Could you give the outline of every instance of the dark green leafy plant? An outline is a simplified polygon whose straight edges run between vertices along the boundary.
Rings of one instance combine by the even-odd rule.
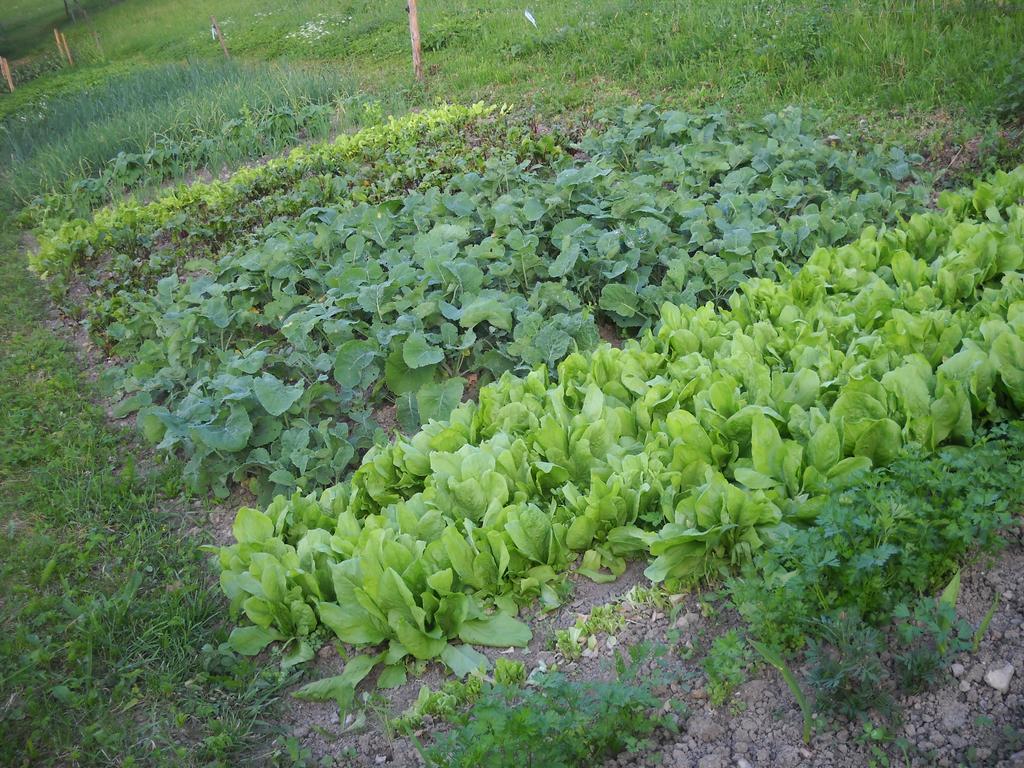
[[[809,668],[808,679],[815,694],[815,706],[825,713],[853,719],[873,710],[886,716],[892,711],[894,700],[886,685],[886,670],[881,658],[886,646],[884,634],[864,622],[855,608],[821,618],[811,628],[807,659]]]
[[[882,471],[876,470],[827,504],[813,525],[777,541],[756,560],[767,579],[750,569],[743,578],[730,581],[732,599],[757,635],[795,650],[806,643],[810,685],[815,689],[815,706],[826,714],[850,718],[892,715],[898,695],[923,691],[939,680],[954,655],[970,648],[990,617],[976,630],[955,615],[960,573],[948,577],[972,552],[992,552],[1002,544],[999,534],[1012,520],[1010,512],[1024,502],[1024,483],[1020,479],[1024,433],[1016,423],[997,426],[971,447],[944,450],[930,457],[914,450]],[[948,580],[938,600],[934,592]],[[888,640],[891,654],[882,657]]]
[[[634,751],[642,747],[658,727],[674,727],[674,719],[660,712],[662,700],[652,692],[656,680],[639,677],[641,663],[652,656],[646,648],[633,648],[628,659],[618,654],[616,662],[617,680],[573,682],[558,672],[535,675],[533,685],[525,687],[498,685],[488,688],[470,709],[454,718],[454,728],[436,737],[434,744],[420,751],[428,765],[437,768],[474,768],[485,765],[495,768],[573,768],[609,758],[625,750]]]
[[[851,719],[864,718],[872,713],[883,718],[893,717],[897,696],[919,693],[931,687],[942,677],[954,655],[971,647],[973,628],[956,616],[954,604],[930,597],[921,597],[910,607],[901,603],[891,612],[894,623],[891,636],[865,621],[855,610],[841,611],[807,626],[809,681],[815,692],[815,706],[824,713]]]
[[[999,95],[995,110],[997,117],[1006,122],[1018,122],[1024,119],[1024,57],[1018,57],[1011,65],[1007,74],[997,92]]]
[[[932,686],[947,672],[950,662],[955,655],[972,647],[974,628],[956,615],[955,606],[945,601],[926,597],[919,599],[910,607],[902,603],[894,609],[893,616],[896,621],[895,633],[898,644],[894,657],[894,664],[899,690],[913,694],[926,690]]]
[[[712,705],[720,707],[746,679],[746,671],[751,661],[750,652],[744,639],[733,629],[716,638],[702,663],[707,679],[709,699]]]
[[[1019,426],[1007,425],[995,428],[971,447],[949,447],[930,457],[913,448],[887,468],[865,475],[859,484],[829,498],[813,525],[780,539],[756,560],[760,574],[731,582],[733,600],[760,639],[793,648],[799,645],[811,617],[839,610],[852,611],[875,623],[886,624],[899,603],[916,595],[936,593],[971,551],[991,552],[1003,545],[999,533],[1012,521],[1012,512],[1024,499],[1023,465],[1024,433]]]
[[[820,246],[849,242],[866,221],[889,221],[922,205],[922,189],[909,187],[914,159],[896,150],[851,152],[818,141],[807,118],[795,110],[743,124],[715,111],[694,115],[636,107],[609,114],[602,129],[580,142],[578,159],[569,158],[551,137],[538,138],[485,108],[429,111],[347,138],[338,146],[308,149],[222,181],[178,190],[145,206],[130,202],[44,235],[36,266],[58,278],[109,257],[94,274],[96,299],[88,315],[94,332],[113,354],[132,363],[110,385],[127,395],[119,412],[138,412],[143,431],[161,447],[190,455],[187,473],[195,485],[226,493],[228,481],[250,481],[264,495],[323,486],[344,477],[350,464],[373,440],[370,407],[389,405],[406,431],[447,415],[463,396],[469,373],[483,381],[544,365],[552,368],[569,353],[598,344],[597,319],[629,335],[650,326],[663,302],[691,305],[723,300],[748,277],[784,275]],[[213,261],[222,240],[233,245]]]

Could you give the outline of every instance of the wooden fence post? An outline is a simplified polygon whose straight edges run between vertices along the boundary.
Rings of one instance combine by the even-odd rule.
[[[54,34],[57,47],[59,52],[71,67],[75,64],[67,43],[66,38],[58,29],[54,28]]]
[[[63,44],[64,50],[70,65],[74,67],[74,61],[67,42],[65,35],[61,31],[60,37]]]
[[[8,60],[4,57],[0,57],[0,69],[11,93],[14,93],[15,88],[13,82],[13,80]]]
[[[230,55],[224,37],[214,16],[211,15],[211,24],[214,30],[216,36],[219,41],[224,54],[226,58],[230,59]]]
[[[409,17],[409,21],[412,51],[414,73],[417,80],[422,81],[424,76],[423,71],[420,33],[418,21],[417,0],[407,0],[407,10]]]
[[[63,59],[67,60],[67,54],[62,44],[61,35],[59,31],[55,28],[53,30],[57,48],[59,53]]]

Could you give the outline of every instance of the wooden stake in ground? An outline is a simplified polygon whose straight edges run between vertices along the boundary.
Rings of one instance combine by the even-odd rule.
[[[70,60],[68,59],[68,55],[63,46],[60,32],[54,27],[54,35],[57,47],[61,57],[65,59],[70,65]]]
[[[74,67],[74,61],[67,42],[66,38],[61,31],[60,36],[67,59],[70,65]]]
[[[214,16],[210,15],[211,23],[215,36],[219,41],[224,54],[226,58],[230,59],[230,55],[224,37]]]
[[[58,50],[70,66],[75,65],[65,37],[58,29],[54,28],[54,34]]]
[[[86,10],[84,7],[79,6],[83,18],[89,26],[91,30],[91,34],[94,40],[98,52],[101,58],[105,60],[106,58],[104,50],[101,43],[100,36]]]
[[[12,94],[15,90],[8,60],[4,57],[0,57],[0,68],[5,79],[8,87]]]
[[[409,17],[409,21],[414,72],[416,80],[423,81],[423,70],[421,46],[417,7],[417,0],[407,0],[407,10]]]

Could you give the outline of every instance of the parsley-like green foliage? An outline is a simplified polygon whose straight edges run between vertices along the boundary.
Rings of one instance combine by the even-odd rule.
[[[760,639],[791,647],[799,644],[812,617],[841,610],[852,611],[875,623],[887,623],[897,605],[919,594],[935,594],[972,551],[993,551],[1002,544],[998,534],[1011,522],[1013,512],[1024,500],[1024,427],[1009,423],[992,430],[986,438],[969,447],[950,446],[929,457],[914,448],[887,467],[865,475],[859,484],[829,498],[814,524],[777,541],[759,557],[747,580],[732,582],[734,600]]]
[[[816,693],[815,706],[826,713],[852,718],[874,709],[885,716],[891,712],[894,703],[892,695],[884,684],[887,672],[880,657],[886,645],[882,632],[861,620],[859,613],[855,609],[822,618],[815,622],[807,654],[810,682]]]
[[[837,612],[809,623],[805,628],[809,639],[806,659],[809,670],[809,681],[815,693],[815,707],[824,713],[854,719],[873,713],[886,719],[894,714],[898,695],[919,693],[929,688],[943,676],[953,656],[971,646],[972,628],[956,616],[955,606],[927,596],[915,600],[911,606],[901,603],[892,612],[896,630],[890,635],[864,619],[856,608]]]
[[[974,630],[968,623],[956,615],[955,606],[943,601],[926,597],[918,600],[910,606],[901,603],[892,611],[896,622],[895,632],[897,640],[897,648],[894,663],[900,689],[912,694],[926,690],[939,681],[946,672],[953,655],[971,648]]]
[[[795,648],[807,643],[808,680],[815,693],[815,707],[826,714],[855,719],[872,711],[883,717],[892,716],[898,694],[921,692],[939,680],[954,655],[972,646],[973,628],[955,615],[955,590],[946,590],[942,600],[933,596],[972,553],[996,551],[1002,543],[999,533],[1011,523],[1011,513],[1024,503],[1024,425],[1006,422],[969,447],[949,447],[930,457],[913,448],[887,468],[865,475],[861,482],[830,499],[813,525],[774,542],[757,559],[744,578],[730,581],[731,597],[757,636],[773,646]]]
[[[626,750],[634,751],[643,746],[658,727],[674,725],[673,720],[660,712],[661,699],[652,692],[656,680],[639,677],[641,664],[651,656],[645,649],[634,648],[628,661],[621,656],[617,657],[617,679],[610,681],[573,681],[556,672],[535,676],[535,685],[527,687],[496,685],[485,690],[479,700],[466,712],[454,718],[455,727],[438,736],[433,744],[423,752],[427,765],[436,768],[573,768],[598,762]]]
[[[725,702],[745,679],[746,670],[751,660],[750,650],[737,631],[733,629],[716,638],[703,662],[703,667],[707,676],[709,698],[713,706],[719,706]]]

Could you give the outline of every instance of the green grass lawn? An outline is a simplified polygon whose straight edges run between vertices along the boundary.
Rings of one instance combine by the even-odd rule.
[[[185,527],[195,524],[196,507],[180,494],[180,472],[176,464],[141,468],[130,458],[140,452],[127,433],[109,427],[92,384],[82,373],[71,345],[49,328],[44,288],[25,271],[12,233],[0,231],[0,276],[6,292],[0,319],[0,488],[0,704],[0,764],[9,766],[68,765],[235,765],[250,753],[255,732],[271,742],[263,718],[284,680],[275,669],[263,669],[217,648],[225,638],[221,600],[210,589],[211,576]]]
[[[566,0],[533,8],[537,28],[529,23],[519,0],[422,2],[421,19],[428,79],[422,90],[411,82],[407,18],[402,1],[248,0],[182,0],[176,3],[129,0],[115,4],[97,3],[91,17],[95,25],[65,24],[68,40],[84,61],[153,61],[222,56],[209,31],[209,14],[216,14],[233,55],[256,60],[326,61],[374,93],[404,91],[418,100],[487,98],[558,109],[632,97],[699,106],[719,101],[741,111],[759,112],[786,103],[813,105],[846,120],[890,112],[920,114],[940,108],[977,114],[993,104],[997,86],[1024,43],[1024,16],[1010,4],[897,2],[893,0],[841,0],[827,4],[797,0],[650,0]],[[11,25],[0,43],[16,57],[26,49],[25,36],[39,25],[37,15]],[[39,33],[38,49],[48,51],[54,46],[45,33]],[[93,42],[93,27],[102,41],[103,58]]]

